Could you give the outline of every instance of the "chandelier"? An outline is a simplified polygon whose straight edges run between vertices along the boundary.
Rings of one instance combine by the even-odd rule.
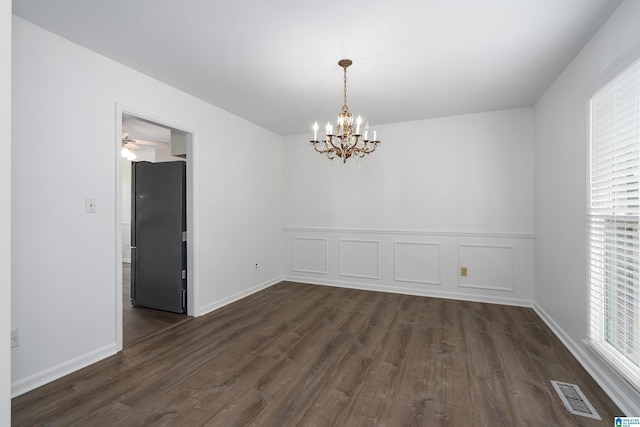
[[[352,61],[348,59],[342,59],[337,64],[344,69],[344,102],[341,113],[339,113],[335,132],[332,124],[327,122],[326,131],[326,139],[319,141],[317,136],[318,130],[318,124],[316,121],[313,126],[314,138],[311,142],[315,151],[325,155],[330,159],[339,158],[345,164],[350,157],[361,158],[373,152],[377,147],[380,142],[377,138],[376,131],[373,132],[373,138],[368,140],[369,126],[368,122],[363,126],[364,134],[361,133],[362,118],[359,115],[354,124],[353,115],[349,112],[347,104],[347,67],[352,66]]]

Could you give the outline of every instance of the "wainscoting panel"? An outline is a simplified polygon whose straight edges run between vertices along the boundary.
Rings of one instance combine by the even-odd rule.
[[[402,241],[396,241],[394,244],[394,263],[395,281],[427,284],[440,285],[440,244],[434,243],[429,243]]]
[[[379,251],[380,241],[370,240],[340,239],[340,276],[352,277],[370,279],[379,279],[379,267],[380,255]]]
[[[283,227],[283,279],[305,283],[434,297],[486,302],[531,307],[533,302],[533,268],[534,246],[533,234],[499,233],[447,232],[341,229],[327,228]],[[460,267],[467,267],[467,276],[461,276]]]
[[[460,275],[459,287],[465,287],[514,292],[514,248],[510,246],[477,245],[462,244],[458,246],[458,256],[460,269],[466,269],[466,276]]]
[[[294,237],[293,240],[292,265],[292,271],[300,273],[328,274],[328,238]]]

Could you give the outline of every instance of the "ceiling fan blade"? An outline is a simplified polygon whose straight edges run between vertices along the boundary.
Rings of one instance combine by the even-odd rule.
[[[124,147],[132,151],[144,151],[145,149],[145,147],[139,145],[133,142],[128,142],[122,145]]]
[[[136,139],[138,140],[135,140],[135,144],[147,146],[160,147],[170,145],[167,143],[149,140]]]

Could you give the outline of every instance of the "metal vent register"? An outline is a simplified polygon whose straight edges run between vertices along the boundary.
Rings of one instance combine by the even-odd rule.
[[[571,414],[578,415],[595,419],[601,420],[601,418],[577,385],[551,380],[551,382],[558,395],[566,408]]]

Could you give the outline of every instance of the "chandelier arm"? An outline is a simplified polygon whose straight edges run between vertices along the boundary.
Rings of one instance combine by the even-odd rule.
[[[328,153],[329,151],[328,149],[322,150],[324,149],[318,149],[316,145],[313,146],[313,147],[315,151],[319,153],[324,154]]]
[[[355,148],[357,148],[359,141],[359,135],[353,135],[353,142],[352,146]]]
[[[340,146],[337,146],[333,141],[333,137],[330,137],[327,139],[328,141],[334,149],[339,150],[341,150],[345,147],[342,147],[342,138],[339,136],[335,136],[340,139]]]
[[[363,155],[372,153],[376,149],[377,145],[378,144],[366,144],[361,148],[357,148],[358,153],[363,153]]]
[[[335,153],[335,156],[342,157],[343,157],[343,148],[334,144],[333,140],[334,136],[329,136],[324,142],[327,147],[326,152],[329,153]],[[333,156],[329,158],[333,159]]]
[[[370,154],[370,153],[374,152],[377,147],[377,144],[374,144],[371,148],[367,150],[366,154]]]
[[[326,154],[332,151],[335,151],[335,147],[327,145],[326,141],[322,141],[324,144],[324,148],[318,148],[321,143],[320,141],[311,141],[314,150],[317,152],[322,154]]]

